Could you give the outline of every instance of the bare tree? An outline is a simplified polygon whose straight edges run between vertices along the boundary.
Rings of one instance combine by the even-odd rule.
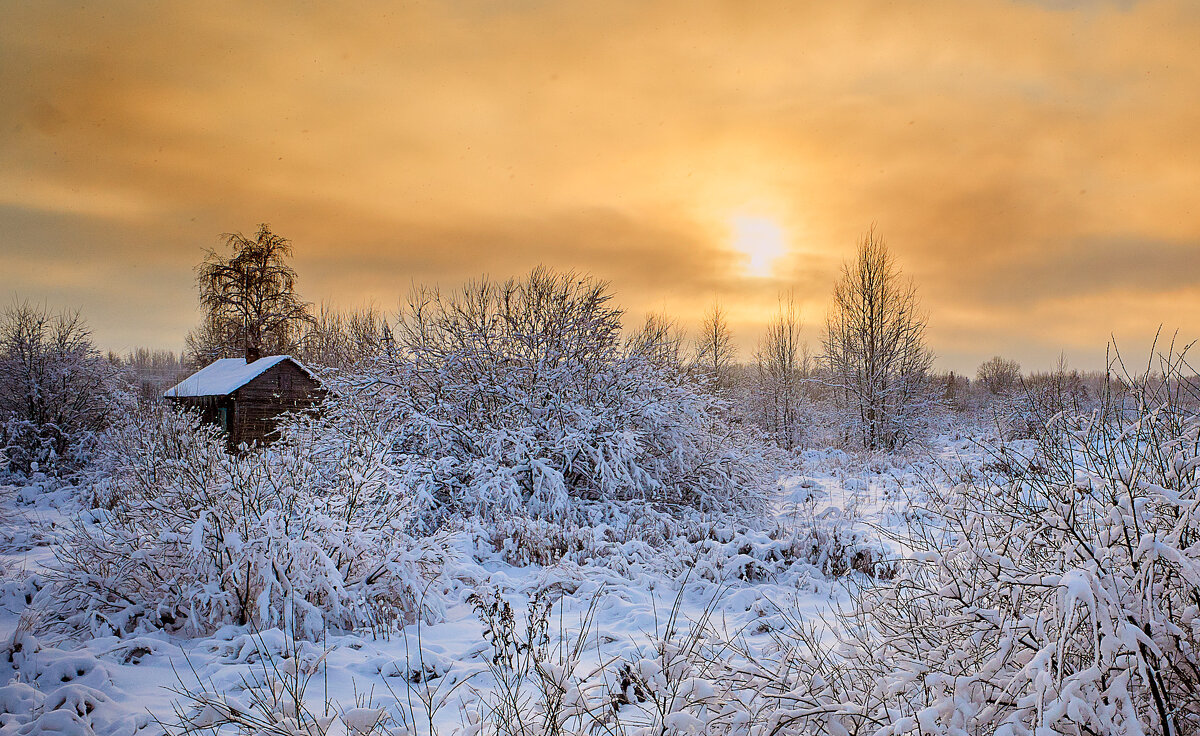
[[[731,370],[736,353],[732,341],[732,336],[724,312],[719,303],[714,302],[704,318],[699,335],[695,343],[695,363],[703,371],[709,374],[719,388],[729,387],[731,379]]]
[[[801,345],[800,334],[801,324],[791,292],[780,298],[778,313],[771,321],[755,352],[757,401],[762,424],[767,433],[781,446],[790,450],[797,445],[801,429],[799,419],[800,414],[801,384],[805,350]]]
[[[188,347],[193,359],[199,362],[208,362],[216,358],[269,353],[288,353],[294,349],[302,327],[310,322],[309,305],[301,300],[295,289],[296,273],[286,260],[293,253],[290,241],[271,232],[269,225],[261,224],[253,240],[237,232],[223,235],[226,245],[233,252],[227,258],[211,249],[196,270],[201,306],[205,312],[203,324],[188,336]]]
[[[650,313],[646,317],[641,328],[631,336],[627,346],[630,353],[640,355],[661,368],[668,368],[676,372],[683,371],[686,333],[676,320],[663,313]]]
[[[297,355],[306,365],[341,370],[352,367],[381,353],[391,334],[391,329],[384,314],[372,305],[356,310],[340,311],[323,302],[305,329],[299,342]]]
[[[997,355],[982,363],[977,370],[977,378],[987,389],[990,393],[998,395],[1008,392],[1017,386],[1021,377],[1021,365],[1015,361],[1003,358]]]
[[[185,378],[189,373],[181,356],[171,351],[151,349],[140,347],[129,352],[124,358],[110,353],[109,362],[121,368],[140,401],[153,401],[159,399],[165,390]]]
[[[925,342],[926,317],[919,304],[915,282],[903,278],[887,246],[872,228],[860,241],[855,261],[843,265],[842,275],[833,292],[834,302],[827,320],[824,350],[830,376],[844,406],[847,433],[866,449],[895,449],[913,439],[914,430],[931,404],[928,376],[934,359]]]

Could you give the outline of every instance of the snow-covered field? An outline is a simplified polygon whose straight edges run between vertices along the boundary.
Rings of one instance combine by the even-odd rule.
[[[825,626],[824,616],[872,578],[845,568],[849,560],[831,562],[795,549],[796,543],[822,528],[846,540],[847,550],[882,547],[900,555],[906,520],[923,503],[925,484],[944,476],[945,469],[979,462],[971,442],[943,437],[926,450],[910,450],[904,458],[855,456],[836,450],[808,450],[780,476],[777,496],[769,502],[775,522],[738,530],[717,519],[703,539],[661,547],[636,542],[606,543],[603,530],[594,530],[595,543],[549,564],[515,564],[513,551],[480,527],[461,528],[453,538],[448,604],[437,622],[324,636],[317,642],[293,639],[286,631],[227,626],[206,638],[185,638],[159,632],[88,639],[28,633],[39,630],[34,594],[71,526],[85,513],[75,489],[40,485],[0,487],[1,641],[6,643],[0,674],[0,733],[154,733],[177,722],[176,714],[215,694],[249,712],[270,681],[282,703],[304,684],[304,702],[317,721],[334,714],[329,730],[367,731],[380,720],[395,732],[472,732],[502,716],[509,696],[544,699],[545,683],[556,678],[579,712],[619,711],[626,726],[651,721],[660,705],[643,691],[645,683],[664,678],[680,684],[671,692],[682,708],[666,722],[681,732],[718,724],[722,695],[709,682],[740,655],[727,646],[733,641],[753,655],[768,657],[779,644],[773,634],[798,621]],[[679,652],[691,646],[698,654],[685,662]],[[708,712],[714,720],[690,720]]]

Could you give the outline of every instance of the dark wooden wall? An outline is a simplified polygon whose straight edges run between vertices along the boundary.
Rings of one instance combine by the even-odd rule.
[[[200,396],[198,397],[168,397],[168,400],[177,405],[195,409],[199,411],[201,421],[215,425],[220,425],[218,410],[224,407],[230,420],[233,416],[233,401],[231,396]]]
[[[218,425],[218,408],[225,407],[228,413],[228,444],[231,451],[241,444],[268,444],[274,440],[278,419],[284,412],[311,409],[322,399],[323,391],[319,383],[288,359],[269,369],[228,396],[172,397],[168,399],[178,404],[198,408],[203,421]]]
[[[308,409],[320,400],[321,389],[319,384],[291,361],[284,361],[269,369],[233,393],[233,415],[231,419],[230,434],[231,446],[254,443],[265,444],[273,440],[278,418],[283,412]]]

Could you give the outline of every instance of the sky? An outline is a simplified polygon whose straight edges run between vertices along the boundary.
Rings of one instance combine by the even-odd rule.
[[[0,2],[0,298],[82,309],[101,347],[123,351],[138,346],[177,349],[198,318],[193,267],[225,232],[252,233],[261,221],[293,242],[302,297],[343,307],[394,307],[414,282],[451,286],[482,274],[505,278],[542,264],[607,278],[633,323],[649,312],[665,312],[692,329],[715,301],[727,312],[744,361],[783,294],[793,294],[815,352],[838,270],[872,225],[919,288],[939,369],[967,372],[995,353],[1044,371],[1062,354],[1078,368],[1100,368],[1111,335],[1129,352],[1141,351],[1159,326],[1190,340],[1200,332],[1200,3],[1083,1],[805,2],[450,0],[443,2],[281,3]]]

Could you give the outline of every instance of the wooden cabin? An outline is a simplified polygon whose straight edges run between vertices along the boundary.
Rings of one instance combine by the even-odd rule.
[[[284,412],[311,409],[320,400],[322,391],[319,381],[307,368],[289,356],[278,355],[252,359],[232,358],[220,359],[205,367],[165,392],[164,398],[177,404],[198,409],[203,420],[221,427],[227,434],[230,448],[236,448],[242,444],[268,444],[274,439],[279,418]]]

